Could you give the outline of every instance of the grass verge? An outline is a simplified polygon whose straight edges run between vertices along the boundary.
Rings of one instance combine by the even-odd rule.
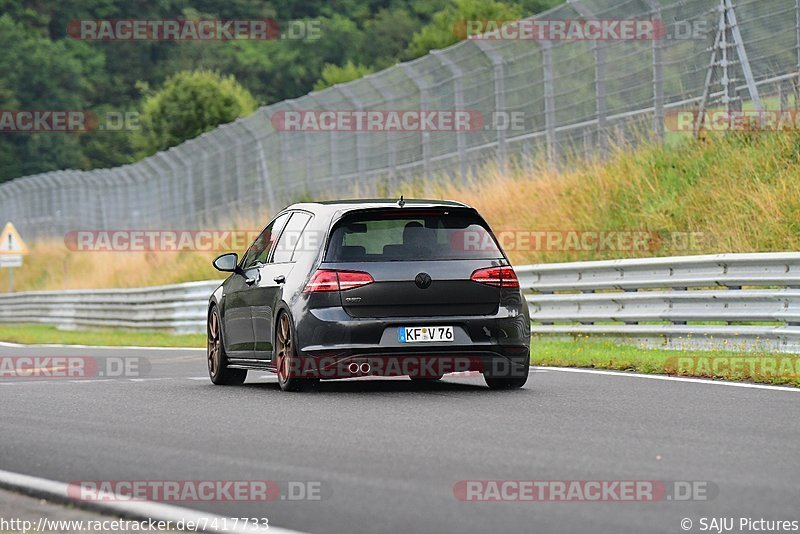
[[[0,340],[7,342],[27,344],[56,344],[102,346],[180,347],[197,348],[205,347],[205,334],[173,334],[155,331],[137,331],[120,329],[76,330],[60,330],[55,327],[47,325],[27,325],[0,325]]]
[[[741,133],[727,136],[712,135],[699,142],[688,138],[666,146],[615,147],[607,160],[590,160],[557,171],[544,165],[529,167],[514,164],[502,172],[488,163],[472,181],[410,182],[400,190],[386,190],[385,196],[448,198],[467,202],[483,213],[496,232],[507,236],[502,243],[515,264],[712,253],[786,251],[800,249],[800,137],[795,133]],[[223,277],[210,266],[213,257],[229,250],[169,252],[80,252],[69,249],[62,238],[29,244],[32,250],[15,276],[17,291],[147,286]],[[580,243],[567,240],[569,236],[634,232],[648,237],[637,245],[596,242]],[[259,230],[270,218],[265,214],[256,220],[217,226],[217,230],[232,228]],[[528,240],[531,232],[546,233],[547,241]]]
[[[704,351],[649,349],[606,341],[584,338],[566,341],[536,336],[532,342],[532,364],[544,366],[594,368],[628,371],[650,374],[661,374],[743,381],[800,387],[800,355],[764,352]],[[26,344],[41,344],[50,343],[101,346],[181,347],[196,348],[204,347],[206,337],[202,334],[171,334],[163,332],[122,330],[118,329],[65,331],[46,325],[0,325],[0,340]]]
[[[707,351],[649,349],[606,341],[585,338],[566,341],[537,336],[532,342],[532,364],[544,366],[592,368],[631,371],[648,374],[661,374],[752,382],[800,387],[800,355],[783,353],[761,352]]]

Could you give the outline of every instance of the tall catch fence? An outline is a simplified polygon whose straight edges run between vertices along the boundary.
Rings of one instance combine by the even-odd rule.
[[[658,140],[670,135],[669,118],[673,110],[732,105],[736,97],[772,108],[785,107],[791,94],[796,94],[800,57],[800,0],[643,0],[574,0],[536,16],[536,20],[647,19],[662,21],[666,37],[647,40],[469,40],[352,82],[264,107],[251,115],[133,164],[89,171],[63,170],[19,178],[0,185],[0,217],[14,222],[25,238],[61,237],[73,229],[181,229],[218,227],[236,220],[246,220],[299,199],[381,195],[398,196],[409,181],[479,180],[478,168],[492,161],[501,169],[514,165],[535,169],[534,162],[545,160],[555,166],[572,157],[602,157],[611,146],[652,136]],[[487,126],[476,131],[276,131],[271,120],[275,113],[300,110],[469,110],[481,113]],[[503,127],[508,117],[515,117],[512,127]]]

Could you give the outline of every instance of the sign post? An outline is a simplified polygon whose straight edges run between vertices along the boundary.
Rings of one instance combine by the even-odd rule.
[[[22,267],[23,261],[23,256],[29,252],[27,247],[12,223],[8,222],[0,235],[0,268],[8,269],[9,277],[9,292],[14,292],[13,279],[14,269]]]

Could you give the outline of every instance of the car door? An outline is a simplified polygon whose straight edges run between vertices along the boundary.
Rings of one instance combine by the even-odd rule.
[[[284,227],[268,262],[260,268],[260,280],[250,293],[252,297],[251,311],[255,341],[255,357],[261,359],[271,359],[273,348],[273,332],[276,309],[283,298],[283,290],[285,281],[289,276],[294,266],[294,256],[298,243],[303,242],[301,237],[311,218],[311,214],[303,211],[294,211]]]
[[[223,319],[225,330],[225,345],[226,351],[230,357],[249,359],[254,357],[255,338],[251,311],[252,299],[251,290],[256,287],[260,278],[259,267],[267,262],[279,234],[289,217],[288,212],[278,216],[266,227],[246,252],[239,265],[239,271],[230,277],[226,284],[223,305]]]

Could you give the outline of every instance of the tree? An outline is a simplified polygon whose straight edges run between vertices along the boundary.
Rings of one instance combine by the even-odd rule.
[[[434,15],[430,23],[414,34],[407,50],[407,57],[412,58],[423,56],[431,50],[444,48],[456,43],[465,37],[460,30],[465,21],[497,21],[516,20],[523,17],[523,8],[518,5],[511,5],[491,0],[453,0],[445,8]]]
[[[375,70],[387,68],[397,63],[403,56],[405,50],[408,46],[412,36],[423,26],[423,21],[413,16],[404,8],[398,7],[389,9],[380,9],[372,19],[365,22],[363,43],[359,55],[358,62],[371,67]]]
[[[314,86],[315,92],[340,83],[345,83],[362,77],[372,72],[371,68],[361,65],[355,65],[352,61],[348,61],[345,65],[341,67],[331,64],[326,64],[323,69],[321,77]]]
[[[224,77],[213,71],[182,71],[167,79],[162,89],[146,97],[142,105],[141,128],[134,140],[137,147],[144,155],[149,155],[195,137],[216,127],[252,113],[257,107],[256,101],[249,92],[238,83],[232,76]]]

